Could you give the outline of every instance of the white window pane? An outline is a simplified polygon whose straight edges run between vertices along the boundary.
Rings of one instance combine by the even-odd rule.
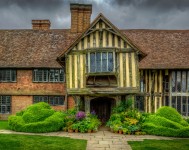
[[[96,72],[101,72],[101,53],[96,53]]]
[[[95,72],[95,53],[90,53],[90,72]]]
[[[102,72],[107,72],[107,53],[102,53]]]
[[[177,83],[176,81],[177,88],[177,92],[181,92],[181,71],[177,71]]]
[[[109,72],[113,71],[113,53],[108,53],[108,70]]]

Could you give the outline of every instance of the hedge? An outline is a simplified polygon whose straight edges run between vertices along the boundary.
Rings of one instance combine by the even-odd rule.
[[[142,130],[148,134],[165,136],[182,137],[189,137],[189,126],[188,124],[176,110],[176,109],[166,106],[159,108],[158,111],[154,115],[150,115],[145,121],[143,124],[142,129]]]
[[[64,114],[60,112],[56,112],[46,103],[42,102],[40,103],[34,104],[30,106],[25,110],[22,111],[15,116],[10,116],[8,120],[9,125],[12,130],[24,132],[35,132],[33,133],[48,132],[57,131],[61,129],[64,126],[65,114]]]
[[[177,112],[177,110],[171,107],[167,106],[162,106],[164,107],[159,108],[156,113],[156,115],[166,118],[173,121],[181,124],[185,126],[188,126],[188,123],[184,120],[183,119],[181,115]]]

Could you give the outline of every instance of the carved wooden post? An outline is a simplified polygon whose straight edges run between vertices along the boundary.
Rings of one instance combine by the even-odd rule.
[[[79,111],[80,100],[80,96],[74,96],[75,106],[76,110]]]
[[[91,101],[89,97],[85,97],[85,113],[90,113],[90,101]]]
[[[121,102],[121,96],[116,96],[116,106],[120,106],[119,105]]]

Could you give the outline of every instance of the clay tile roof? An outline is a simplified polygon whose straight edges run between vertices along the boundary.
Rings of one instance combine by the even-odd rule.
[[[121,30],[130,40],[141,48],[142,51],[148,55],[144,57],[140,62],[139,65],[140,70],[141,69],[184,69],[189,68],[189,30]]]
[[[0,68],[5,68],[10,67],[15,68],[39,68],[37,67],[46,68],[59,68],[61,67],[56,60],[59,55],[74,41],[78,38],[79,34],[75,34],[71,33],[69,29],[65,29],[61,30],[49,30],[45,31],[37,30],[0,30]],[[122,30],[120,31],[126,35],[143,53],[147,54],[139,63],[139,68],[142,69],[182,69],[189,68],[189,30]]]
[[[63,49],[69,45],[78,35],[76,34],[70,33],[70,29],[66,29],[62,30],[50,30],[46,31],[38,30],[0,30],[0,57],[1,55],[0,63],[0,67],[3,68],[7,67],[18,68],[34,68],[38,67],[45,68],[59,68],[61,67],[57,61],[56,60],[57,57]]]

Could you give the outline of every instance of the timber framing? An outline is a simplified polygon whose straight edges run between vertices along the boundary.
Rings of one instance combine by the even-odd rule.
[[[87,30],[83,32],[73,43],[64,50],[63,49],[63,53],[58,56],[57,61],[60,63],[61,58],[68,54],[70,50],[72,50],[80,40],[89,34],[88,31],[94,32],[95,31],[92,29],[95,24],[98,24],[96,23],[100,21],[98,20],[102,20],[112,28],[105,29],[121,37],[136,51],[144,57],[145,56],[147,55],[139,49],[130,39],[120,32],[118,28],[113,25],[105,16],[104,18],[104,15],[100,13],[96,18],[91,24],[90,27],[86,29]],[[96,29],[94,30],[99,30],[100,29]]]

